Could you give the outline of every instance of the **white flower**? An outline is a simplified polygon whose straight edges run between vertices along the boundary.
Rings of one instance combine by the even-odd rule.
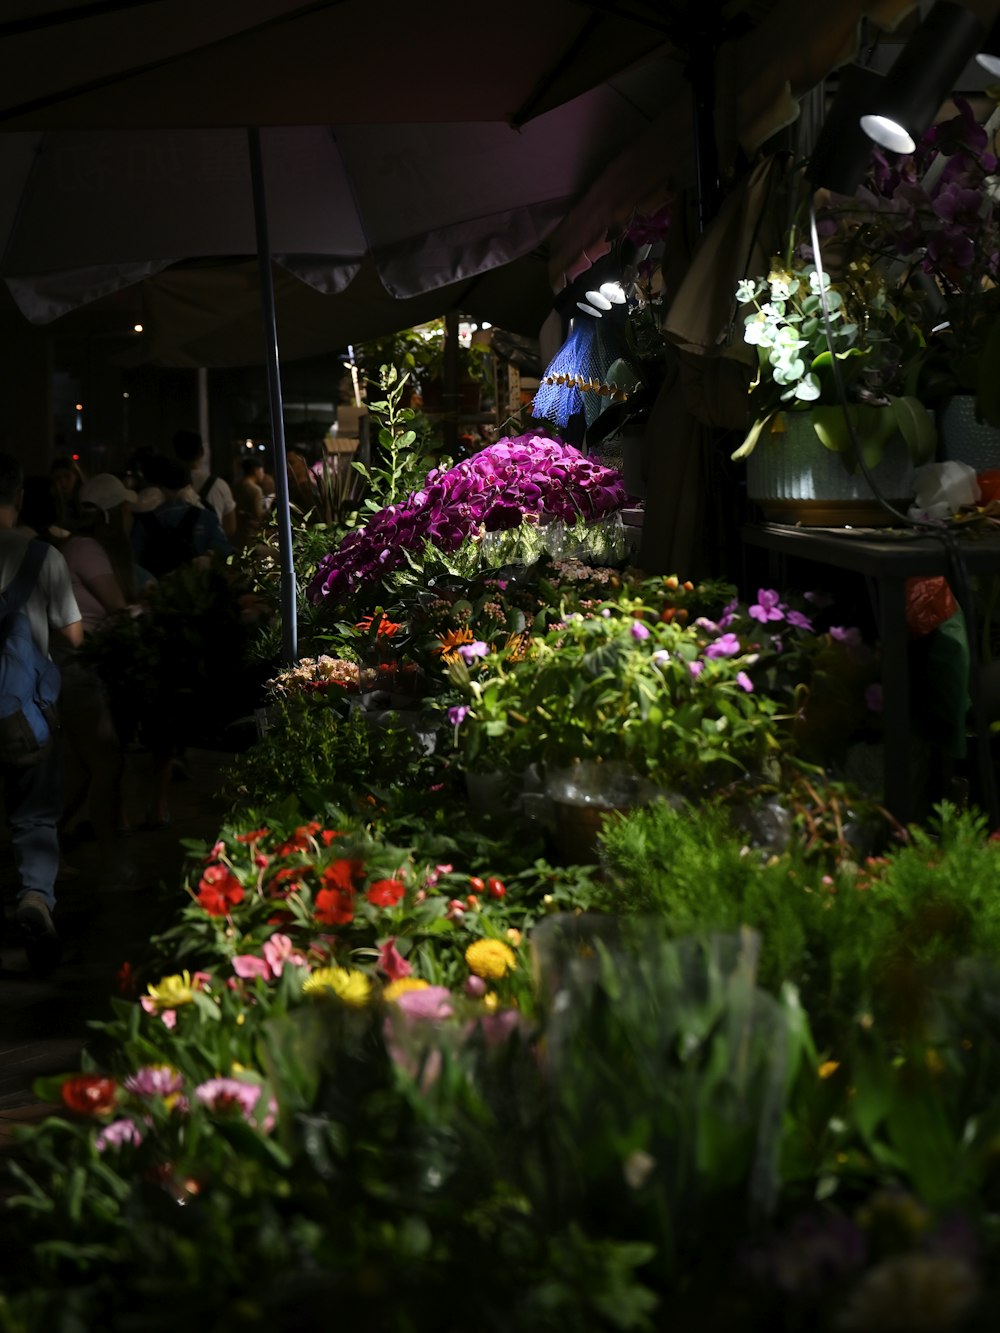
[[[795,388],[795,397],[803,401],[814,401],[819,398],[821,391],[820,381],[815,374],[809,372]]]
[[[747,304],[754,301],[759,289],[756,281],[752,279],[742,279],[738,284],[736,290],[736,300],[741,305]]]
[[[821,275],[817,270],[813,269],[809,274],[810,289],[814,295],[819,295],[821,291],[829,291],[831,284],[830,275],[824,271]]]
[[[771,346],[771,328],[760,315],[748,316],[745,325],[744,339],[747,344],[767,347]]]
[[[786,277],[782,275],[773,274],[769,276],[769,283],[772,300],[784,302],[791,298],[792,292],[792,288]]]

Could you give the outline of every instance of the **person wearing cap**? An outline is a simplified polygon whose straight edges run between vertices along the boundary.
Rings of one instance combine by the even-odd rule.
[[[118,832],[126,825],[121,786],[124,763],[124,749],[119,727],[115,723],[113,704],[96,669],[85,660],[73,659],[63,666],[63,720],[68,744],[67,798],[64,825],[69,830],[86,806],[101,854],[109,866],[116,865]],[[138,496],[112,473],[100,473],[81,486],[78,529],[61,548],[70,572],[73,590],[81,612],[85,639],[99,633],[109,618],[127,611],[136,601],[136,573],[131,544],[132,506]]]
[[[132,522],[131,506],[138,496],[112,473],[100,473],[83,483],[79,498],[80,516],[77,529],[62,548],[72,575],[74,592],[82,613],[85,633],[93,633],[108,616],[124,609],[135,600],[136,578],[130,537]]]

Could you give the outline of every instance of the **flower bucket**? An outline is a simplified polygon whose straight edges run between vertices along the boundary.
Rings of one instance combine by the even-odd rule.
[[[616,761],[602,762],[578,760],[566,767],[549,770],[545,778],[545,790],[550,803],[553,840],[558,858],[562,864],[596,864],[598,860],[598,839],[605,816],[644,804],[661,794],[657,788],[640,776],[630,764]]]
[[[938,412],[939,446],[941,461],[957,461],[972,467],[977,473],[991,470],[1000,467],[1000,428],[978,420],[976,414],[976,398],[974,394],[957,394],[946,399]]]
[[[809,526],[886,526],[898,521],[876,500],[860,467],[853,473],[848,472],[838,454],[822,445],[815,433],[809,411],[783,413],[786,430],[780,433],[763,432],[747,461],[747,493],[770,521]],[[898,432],[887,441],[881,461],[870,471],[882,494],[895,508],[905,511],[914,495],[913,461],[904,439]]]

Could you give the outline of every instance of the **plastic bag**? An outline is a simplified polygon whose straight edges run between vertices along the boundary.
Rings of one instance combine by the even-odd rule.
[[[980,488],[973,468],[960,462],[952,460],[941,463],[931,463],[917,469],[913,476],[916,489],[915,499],[908,513],[912,519],[944,518],[966,505],[976,503],[980,497]]]

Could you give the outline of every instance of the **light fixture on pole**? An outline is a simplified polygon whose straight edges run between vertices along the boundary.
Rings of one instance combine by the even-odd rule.
[[[981,48],[985,32],[984,24],[971,10],[949,0],[937,0],[904,47],[884,80],[877,105],[861,118],[861,127],[875,143],[891,151],[903,154],[914,153],[917,142],[932,122],[965,66]]]
[[[869,165],[873,148],[872,142],[861,126],[861,116],[878,105],[884,78],[877,70],[855,64],[848,64],[839,70],[839,82],[836,95],[826,115],[820,134],[810,155],[806,170],[806,177],[815,189],[825,188],[842,195],[853,195],[860,184]]]

